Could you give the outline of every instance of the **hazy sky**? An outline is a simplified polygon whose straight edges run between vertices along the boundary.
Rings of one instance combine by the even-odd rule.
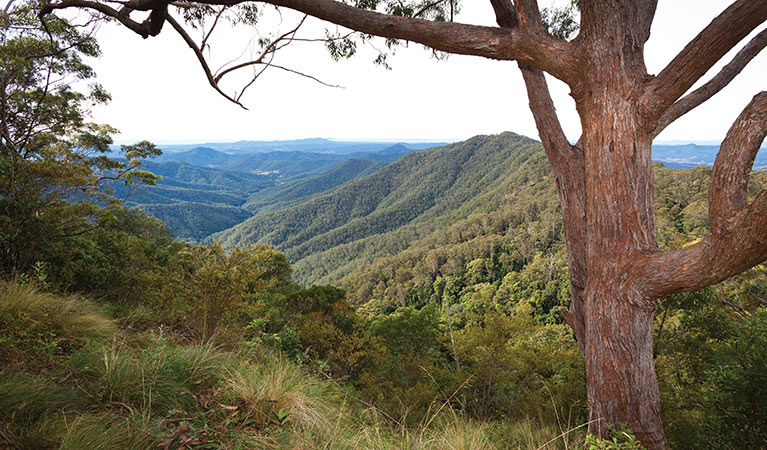
[[[446,61],[436,61],[419,45],[400,48],[390,62],[390,72],[372,64],[375,52],[365,51],[348,61],[333,62],[322,45],[304,45],[278,57],[281,64],[304,71],[342,88],[333,88],[278,70],[267,71],[242,99],[249,112],[225,100],[210,88],[192,52],[167,24],[160,37],[144,40],[128,30],[109,24],[98,32],[104,55],[93,63],[98,79],[113,96],[111,104],[95,111],[95,119],[120,128],[119,143],[147,139],[160,143],[308,138],[412,140],[462,140],[475,135],[511,131],[537,138],[525,91],[516,63],[453,55]],[[767,51],[758,56],[732,84],[707,103],[683,117],[660,135],[659,140],[720,140],[736,116],[756,93],[767,88]],[[726,0],[660,0],[646,55],[648,71],[655,74],[730,2]],[[574,141],[580,134],[580,127],[567,86],[551,79],[552,92],[568,137]],[[487,0],[464,0],[463,13],[457,17],[460,22],[493,25],[492,8]],[[214,43],[214,53],[222,62],[241,54],[249,35],[231,32]],[[312,28],[320,33],[327,25],[318,23]],[[286,28],[292,17],[283,17]],[[720,64],[708,76],[717,72]]]

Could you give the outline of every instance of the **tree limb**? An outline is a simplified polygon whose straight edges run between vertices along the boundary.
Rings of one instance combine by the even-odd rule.
[[[185,30],[170,14],[166,14],[166,20],[183,39],[195,54],[204,72],[209,83],[217,92],[228,100],[238,105],[247,111],[247,108],[236,99],[222,91],[217,82],[214,78],[210,68],[201,50]]]
[[[511,2],[511,0],[489,0],[495,12],[496,20],[499,26],[507,28],[513,28],[517,26],[516,12],[514,6]]]
[[[145,38],[156,35],[159,31],[156,26],[153,28],[151,24],[152,15],[143,22],[136,22],[129,17],[130,8],[123,7],[119,11],[103,3],[89,0],[64,0],[54,3],[46,3],[41,10],[42,15],[48,14],[55,9],[64,9],[72,7],[90,9],[101,13],[117,20],[125,26],[136,33]],[[158,32],[151,35],[152,31]]]
[[[725,87],[743,70],[745,66],[767,46],[767,28],[753,38],[744,48],[740,50],[730,63],[723,67],[719,73],[705,84],[676,102],[663,113],[657,123],[652,136],[656,136],[677,119],[709,99]]]
[[[543,72],[519,64],[527,90],[531,109],[548,158],[551,163],[558,189],[564,221],[571,287],[571,302],[570,311],[563,312],[563,317],[573,330],[580,345],[585,342],[583,309],[584,295],[587,280],[586,247],[586,196],[585,161],[583,153],[569,143],[561,127]]]
[[[748,206],[748,184],[749,176],[754,160],[767,133],[767,92],[763,92],[754,97],[735,122],[728,132],[715,161],[709,191],[709,215],[712,234],[716,236],[727,231],[727,222],[732,218],[737,215],[739,211]]]
[[[712,234],[698,243],[674,252],[651,255],[641,266],[640,271],[650,295],[659,296],[695,290],[720,282],[753,266],[767,260],[767,190],[763,190],[749,206],[747,202],[747,180],[754,158],[767,133],[767,92],[761,92],[752,100],[730,129],[716,160],[709,193],[710,215]]]
[[[511,30],[450,22],[441,22],[395,16],[354,7],[335,0],[256,0],[262,3],[289,8],[350,29],[387,38],[400,39],[419,43],[437,50],[452,53],[480,56],[500,60],[515,60],[545,71],[566,82],[572,81],[573,75],[577,62],[569,50],[569,43],[522,28]],[[92,9],[117,19],[133,31],[145,37],[150,35],[151,25],[149,19],[141,24],[103,3],[90,0],[62,0],[47,5],[46,10],[76,7]],[[160,4],[167,6],[167,2],[160,0],[131,0],[124,3],[124,9],[140,11],[156,10]],[[247,0],[199,0],[200,4],[231,6],[243,3]]]
[[[558,187],[559,196],[564,218],[572,297],[570,311],[563,312],[563,318],[573,328],[580,346],[584,342],[583,293],[587,284],[585,252],[586,227],[585,166],[583,154],[571,145],[564,134],[552,99],[543,72],[523,64],[519,64],[525,83],[531,109],[548,158],[552,165]],[[535,0],[527,1],[524,5],[518,1],[517,8],[521,7],[527,11],[522,13],[518,12],[510,0],[490,0],[496,15],[496,20],[499,25],[506,28],[516,28],[519,22],[527,21],[528,25],[537,12],[533,12],[528,8],[537,7]],[[541,23],[539,14],[536,20]],[[525,20],[519,16],[527,16]]]
[[[541,19],[540,10],[536,0],[515,0],[514,6],[515,4],[518,26],[525,29],[528,29],[536,33],[548,35],[548,32],[544,26]]]
[[[276,46],[285,39],[292,39],[291,36],[293,36],[304,23],[307,17],[305,15],[296,26],[289,31],[280,36],[268,45],[265,48],[260,56],[254,60],[232,66],[223,70],[214,77],[215,82],[218,83],[226,74],[248,66],[261,63],[265,55],[274,52]]]
[[[643,113],[649,123],[654,122],[715,64],[730,50],[758,26],[767,20],[767,2],[762,0],[737,0],[717,17],[692,40],[651,82],[642,99]]]
[[[566,82],[570,81],[576,63],[569,49],[569,44],[546,35],[537,34],[526,28],[503,29],[450,22],[437,22],[411,18],[398,17],[353,7],[334,0],[262,0],[263,2],[300,11],[315,17],[358,31],[383,37],[407,40],[425,45],[440,51],[452,53],[480,56],[501,60],[516,60],[545,71]],[[202,0],[215,2],[228,0]]]
[[[207,33],[204,33],[203,38],[199,47],[202,50],[204,50],[207,44],[208,39],[210,38],[218,23],[223,14],[230,8],[225,6],[221,8],[219,12],[217,13],[211,26]]]

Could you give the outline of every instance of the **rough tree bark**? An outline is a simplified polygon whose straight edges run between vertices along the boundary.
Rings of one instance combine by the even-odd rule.
[[[565,320],[573,329],[586,364],[588,406],[594,433],[605,433],[607,423],[626,423],[647,448],[667,448],[659,412],[659,391],[653,363],[652,320],[661,296],[698,289],[721,281],[767,259],[767,192],[762,192],[749,206],[745,189],[756,152],[767,133],[767,93],[757,94],[731,128],[717,157],[709,196],[712,235],[696,244],[672,253],[659,253],[653,232],[653,173],[651,168],[651,140],[668,125],[724,88],[767,45],[767,31],[762,31],[717,75],[698,89],[682,97],[716,62],[767,19],[767,2],[763,0],[736,0],[704,29],[656,76],[648,74],[644,64],[644,45],[649,37],[657,0],[581,0],[581,31],[576,40],[566,41],[552,37],[543,26],[536,0],[490,0],[500,27],[488,27],[398,17],[357,8],[335,0],[199,0],[205,4],[234,6],[245,1],[282,6],[368,34],[413,41],[447,52],[518,61],[527,87],[530,104],[545,149],[553,168],[564,218],[572,298]],[[130,0],[123,3],[119,11],[98,0],[64,0],[46,5],[44,12],[67,7],[89,8],[121,21],[128,28],[145,37],[159,33],[170,16],[168,0]],[[565,138],[546,84],[544,71],[569,84],[582,123],[582,137],[574,147]],[[135,11],[151,11],[142,23],[129,16]]]

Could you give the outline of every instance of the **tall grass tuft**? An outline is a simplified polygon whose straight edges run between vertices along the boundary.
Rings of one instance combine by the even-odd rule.
[[[12,366],[19,370],[34,371],[38,372],[47,369],[63,356],[70,354],[92,342],[103,340],[115,334],[117,330],[109,319],[93,311],[97,309],[95,305],[75,296],[61,297],[40,291],[31,285],[21,286],[13,282],[0,282],[0,365],[6,368]]]
[[[267,355],[258,364],[244,363],[230,373],[225,381],[225,387],[231,403],[241,406],[249,418],[262,426],[280,422],[302,431],[318,432],[327,429],[330,424],[328,417],[332,415],[334,400],[338,398],[333,386],[303,373],[299,367],[282,356]]]
[[[143,432],[141,427],[134,427],[130,420],[121,419],[110,414],[82,414],[70,420],[62,419],[64,428],[58,450],[110,450],[133,449],[149,449],[156,446],[155,441],[148,435]]]

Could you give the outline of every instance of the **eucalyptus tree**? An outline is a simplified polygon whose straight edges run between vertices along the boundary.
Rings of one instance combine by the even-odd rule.
[[[39,5],[11,0],[0,13],[0,251],[3,274],[10,275],[27,270],[54,241],[86,232],[96,225],[100,207],[110,200],[103,188],[104,181],[121,179],[127,183],[138,182],[152,183],[156,177],[139,169],[141,158],[157,155],[158,151],[152,144],[145,142],[122,148],[127,161],[119,161],[108,157],[113,127],[88,122],[91,107],[109,101],[108,95],[97,83],[79,91],[77,86],[93,78],[94,73],[83,58],[99,56],[99,48],[93,35],[94,25],[92,17],[75,24],[53,15],[42,20],[38,17]]]
[[[420,43],[437,51],[517,61],[526,84],[530,106],[556,179],[565,226],[571,287],[571,303],[564,320],[572,327],[586,363],[587,395],[592,431],[605,431],[605,423],[626,423],[649,448],[667,447],[659,412],[659,395],[652,350],[653,314],[662,296],[702,288],[730,277],[767,259],[767,193],[763,192],[749,203],[746,189],[753,160],[767,132],[767,92],[756,95],[732,125],[716,159],[709,197],[711,236],[678,251],[660,252],[656,246],[653,222],[652,140],[667,126],[720,91],[767,45],[767,30],[763,30],[743,46],[742,41],[767,20],[767,3],[763,0],[735,0],[678,53],[657,75],[646,70],[644,50],[655,14],[657,0],[580,0],[580,23],[552,11],[541,12],[535,0],[488,0],[497,18],[497,26],[466,25],[454,21],[459,5],[457,0],[203,0],[195,2],[160,0],[57,0],[45,5],[44,12],[73,7],[84,8],[115,20],[144,37],[159,35],[166,23],[182,36],[199,60],[211,85],[232,101],[239,103],[247,83],[239,93],[226,94],[219,85],[224,77],[238,69],[274,66],[274,53],[297,39],[296,33],[303,21],[286,33],[259,41],[262,50],[254,59],[213,71],[206,58],[207,38],[223,16],[258,27],[258,13],[266,6],[291,9],[352,30],[347,34],[327,34],[328,47],[336,58],[355,52],[355,36],[365,40],[375,36],[385,37],[390,46],[402,40]],[[582,135],[574,146],[565,138],[544,77],[545,72],[569,85],[582,125]],[[695,91],[690,88],[732,49],[741,44],[740,52],[718,73]],[[204,31],[200,42],[191,38],[193,27]],[[577,25],[580,33],[572,40],[566,37]]]

